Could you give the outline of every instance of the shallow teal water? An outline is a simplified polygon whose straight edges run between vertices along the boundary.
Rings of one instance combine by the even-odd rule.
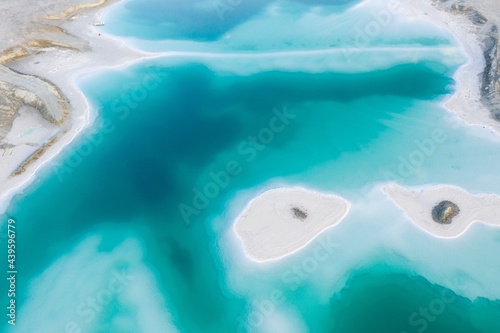
[[[185,1],[181,3],[171,0],[165,1],[147,0],[145,1],[129,1],[122,6],[107,20],[113,33],[145,39],[160,40],[164,39],[210,41],[218,39],[225,33],[253,18],[268,8],[273,2],[260,0],[252,1],[215,1],[211,2],[196,0]],[[324,12],[337,12],[357,2],[356,0],[337,0],[333,1],[319,0],[314,1],[294,0],[285,5],[289,10],[294,9],[296,13],[307,9],[312,5],[321,5]],[[127,19],[127,24],[115,24],[123,21]]]
[[[440,100],[454,90],[452,76],[458,65],[445,56],[398,63],[388,67],[353,71],[315,70],[289,69],[257,70],[267,59],[253,59],[252,73],[238,72],[239,57],[224,59],[224,70],[215,60],[195,56],[145,61],[131,67],[88,76],[80,83],[99,113],[96,125],[61,157],[57,166],[48,168],[26,194],[16,197],[7,214],[18,221],[19,246],[18,253],[21,317],[17,332],[32,332],[35,326],[46,332],[62,332],[73,326],[84,332],[176,332],[230,332],[416,332],[424,325],[409,322],[412,313],[445,295],[456,295],[436,320],[428,323],[425,332],[497,332],[500,307],[494,281],[499,272],[500,230],[476,228],[460,239],[446,244],[415,229],[393,205],[373,195],[372,188],[381,182],[396,181],[404,184],[453,183],[471,190],[500,193],[496,168],[500,146],[457,123],[439,105]],[[314,270],[304,264],[313,257],[315,247],[324,244],[326,238],[318,239],[301,252],[276,263],[258,265],[247,260],[231,235],[231,222],[243,204],[263,188],[297,184],[340,194],[353,202],[353,211],[345,222],[324,234],[337,244],[324,262],[316,262]],[[441,265],[446,260],[430,251],[437,248],[449,250],[448,265]],[[474,303],[462,296],[473,294],[480,296]],[[130,280],[116,280],[119,274],[130,274]],[[425,278],[441,281],[444,287],[428,282]],[[299,60],[288,67],[309,65]],[[487,263],[483,257],[486,248],[491,254]],[[299,274],[296,265],[310,270]],[[452,284],[459,275],[465,282]],[[116,292],[113,283],[124,284]],[[97,308],[88,304],[97,298]]]

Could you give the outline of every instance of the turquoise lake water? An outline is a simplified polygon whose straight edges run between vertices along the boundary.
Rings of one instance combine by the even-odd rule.
[[[417,229],[380,191],[379,185],[392,180],[405,185],[455,184],[474,192],[500,193],[497,168],[500,146],[484,129],[466,127],[440,105],[454,90],[453,74],[465,60],[451,36],[423,21],[408,20],[403,12],[391,15],[390,24],[367,43],[355,44],[349,40],[354,21],[361,27],[375,20],[372,11],[386,9],[384,2],[370,1],[363,6],[343,0],[332,6],[325,1],[241,2],[221,21],[211,2],[132,1],[110,9],[106,22],[110,33],[134,38],[134,46],[165,53],[170,48],[203,54],[169,55],[82,77],[80,85],[98,113],[96,123],[51,166],[45,168],[32,186],[14,200],[4,218],[16,218],[18,241],[18,325],[14,328],[0,325],[5,332],[256,332],[263,333],[336,332],[492,332],[500,332],[500,251],[500,230],[476,223],[462,238],[439,240]],[[302,251],[276,262],[258,264],[247,259],[231,228],[235,217],[250,199],[267,188],[297,185],[341,195],[352,203],[352,211],[342,223],[322,234]],[[338,32],[334,43],[325,37],[325,26]],[[295,20],[310,29],[301,32],[288,24]],[[329,256],[320,260],[315,255],[319,249]],[[224,35],[241,36],[230,42]],[[228,176],[228,170],[238,169],[237,175]],[[292,44],[282,40],[290,32]],[[292,56],[283,52],[306,51]]]

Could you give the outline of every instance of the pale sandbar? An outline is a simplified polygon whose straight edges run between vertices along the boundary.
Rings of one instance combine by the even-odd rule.
[[[451,238],[460,236],[475,222],[482,222],[491,225],[500,226],[500,196],[493,194],[472,194],[459,187],[448,185],[443,185],[414,189],[404,187],[394,184],[390,184],[383,188],[384,193],[399,207],[404,211],[406,216],[422,229],[427,232],[437,237],[444,238]],[[452,202],[457,205],[460,210],[450,224],[444,224],[433,221],[432,210],[443,201],[447,201]]]
[[[234,227],[234,231],[242,241],[245,251],[250,258],[260,262],[279,259],[295,252],[303,248],[325,230],[339,223],[347,214],[350,208],[349,202],[339,196],[317,192],[297,187],[272,189],[267,191],[254,198],[237,218]]]

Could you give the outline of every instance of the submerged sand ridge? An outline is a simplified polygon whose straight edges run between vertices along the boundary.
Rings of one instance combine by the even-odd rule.
[[[245,250],[248,256],[257,261],[266,261],[278,259],[291,254],[304,247],[326,229],[339,223],[348,213],[350,206],[348,202],[339,196],[317,192],[298,187],[291,188],[281,188],[269,190],[254,198],[237,218],[234,227],[234,231],[241,238]]]
[[[395,184],[391,184],[384,187],[383,190],[388,197],[399,207],[404,211],[406,216],[422,229],[435,236],[445,238],[450,238],[459,236],[465,232],[473,222],[481,222],[492,225],[500,226],[500,196],[493,194],[472,194],[456,186],[446,185],[435,186],[418,189],[414,189],[403,187]]]

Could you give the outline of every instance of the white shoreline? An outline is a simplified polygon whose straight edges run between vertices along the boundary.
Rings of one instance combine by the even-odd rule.
[[[0,214],[5,213],[13,197],[27,189],[35,179],[40,169],[46,166],[81,137],[82,132],[91,126],[96,118],[97,112],[86,97],[78,84],[78,80],[86,75],[109,69],[125,67],[144,59],[154,57],[153,55],[127,46],[119,39],[98,31],[98,27],[93,26],[94,18],[102,15],[118,2],[105,4],[96,8],[85,10],[74,21],[62,20],[59,26],[64,27],[68,32],[90,43],[91,50],[78,51],[69,58],[61,60],[54,55],[59,51],[52,51],[38,55],[32,55],[7,63],[8,67],[21,69],[23,73],[40,77],[49,80],[57,86],[70,101],[72,107],[70,111],[70,128],[59,138],[55,144],[47,149],[40,158],[27,167],[25,172],[12,178],[7,173],[4,179],[0,180],[2,187],[0,194]],[[19,159],[12,158],[4,163],[0,170],[11,169],[20,165]],[[61,64],[69,67],[50,73],[47,68],[59,68]],[[44,66],[33,66],[33,61],[42,59]],[[120,53],[119,57],[114,58],[116,53]],[[77,62],[77,66],[73,66],[72,62]]]

